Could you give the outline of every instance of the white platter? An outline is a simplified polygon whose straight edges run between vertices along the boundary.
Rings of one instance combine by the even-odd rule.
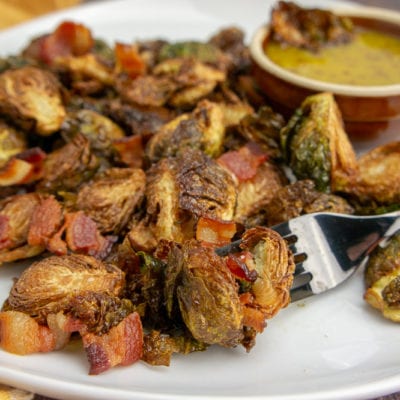
[[[88,376],[88,365],[82,348],[70,347],[58,352],[28,356],[17,356],[0,351],[0,381],[58,399],[95,400],[209,400],[258,399],[287,400],[368,399],[400,390],[400,329],[398,325],[384,320],[362,300],[363,287],[362,270],[347,282],[335,290],[315,298],[292,304],[271,321],[263,334],[258,336],[256,347],[248,354],[241,348],[233,349],[211,348],[206,352],[174,357],[170,367],[153,367],[141,362],[129,367],[116,368],[98,376]],[[247,32],[247,39],[257,27],[267,21],[273,1],[268,0],[119,0],[90,4],[44,17],[0,33],[0,54],[5,55],[18,52],[33,36],[52,30],[61,21],[69,19],[86,24],[97,37],[102,37],[111,43],[115,40],[127,41],[149,38],[184,39],[206,39],[222,27],[237,25]],[[21,271],[21,267],[7,265],[0,268],[0,303],[6,298],[14,277]],[[321,2],[302,0],[300,4],[321,6]]]

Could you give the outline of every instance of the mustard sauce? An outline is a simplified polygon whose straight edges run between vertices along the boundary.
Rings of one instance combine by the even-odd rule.
[[[269,40],[264,51],[272,61],[282,67],[299,75],[321,81],[342,84],[365,86],[400,84],[400,38],[381,32],[369,30],[359,30],[351,42],[324,48],[318,52],[314,53],[305,49],[282,45]]]

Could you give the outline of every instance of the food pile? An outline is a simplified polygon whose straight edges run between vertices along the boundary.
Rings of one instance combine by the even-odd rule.
[[[140,359],[152,365],[169,365],[172,354],[206,350],[211,345],[230,347],[241,345],[249,352],[270,319],[289,303],[295,265],[287,241],[268,227],[305,213],[320,211],[374,213],[397,208],[400,202],[400,142],[384,146],[358,159],[343,128],[340,112],[331,94],[323,93],[308,97],[291,118],[283,116],[270,107],[252,80],[250,58],[241,29],[231,27],[221,30],[205,42],[171,42],[155,40],[109,45],[93,36],[88,26],[66,20],[53,31],[32,40],[21,53],[0,60],[0,263],[24,260],[29,265],[15,282],[0,312],[0,347],[17,355],[63,349],[71,340],[81,340],[90,364],[89,374],[98,374],[118,365],[128,365]],[[240,248],[225,256],[218,256],[214,249],[241,238]]]

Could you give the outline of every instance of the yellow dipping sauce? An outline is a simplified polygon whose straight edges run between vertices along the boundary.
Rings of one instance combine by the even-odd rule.
[[[282,45],[271,40],[266,44],[265,52],[272,61],[280,66],[297,74],[320,81],[342,84],[368,86],[400,84],[400,38],[376,31],[364,30],[358,32],[350,43],[337,45],[324,48],[318,52],[314,53],[306,49]]]

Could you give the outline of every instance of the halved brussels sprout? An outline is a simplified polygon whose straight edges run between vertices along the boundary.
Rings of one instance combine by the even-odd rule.
[[[349,140],[343,128],[343,121],[338,107],[331,93],[320,93],[306,98],[280,133],[281,137],[281,144],[285,159],[298,179],[314,179],[318,191],[331,192],[341,191],[349,182],[357,172],[357,165],[356,156]]]

